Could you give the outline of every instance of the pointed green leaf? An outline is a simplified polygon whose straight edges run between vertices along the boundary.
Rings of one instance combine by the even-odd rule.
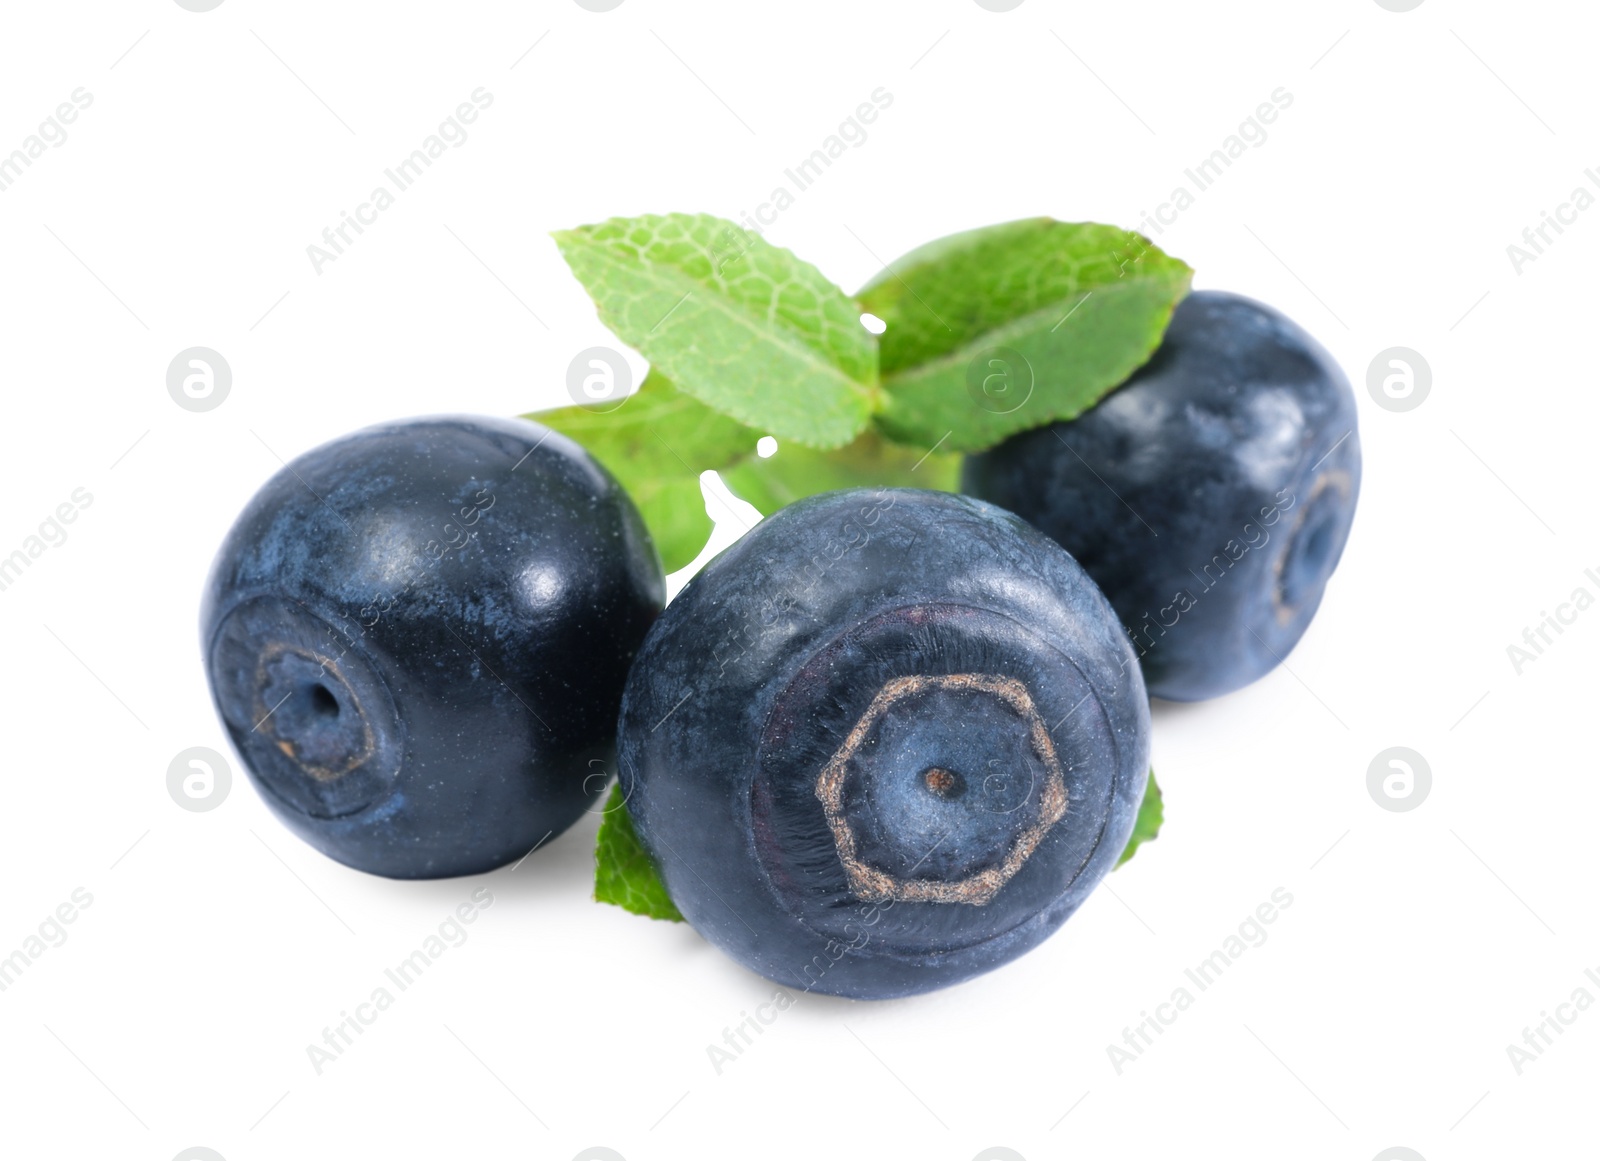
[[[1149,774],[1146,791],[1137,816],[1133,832],[1117,864],[1119,868],[1132,858],[1141,845],[1155,839],[1159,834],[1164,818],[1164,806],[1161,792],[1152,768]]]
[[[671,900],[650,857],[639,842],[623,798],[620,784],[615,784],[610,792],[596,842],[596,871],[594,897],[597,901],[617,905],[628,911],[657,919],[683,922],[683,917]]]
[[[672,214],[615,219],[554,234],[563,256],[596,302],[602,320],[685,392],[718,411],[780,438],[822,448],[844,446],[867,426],[876,396],[876,339],[861,324],[860,307],[809,264],[731,222],[707,215]]]
[[[1144,363],[1158,344],[1177,302],[1188,292],[1192,271],[1136,233],[1105,225],[1036,218],[975,230],[929,243],[896,261],[857,295],[860,304],[887,323],[880,341],[883,398],[876,424],[894,440],[927,447],[944,438],[943,450],[975,453],[1011,434],[1082,413]]]

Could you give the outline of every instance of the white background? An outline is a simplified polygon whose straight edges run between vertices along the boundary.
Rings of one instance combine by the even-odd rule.
[[[1600,612],[1588,611],[1518,676],[1505,649],[1600,567],[1592,513],[1598,212],[1587,212],[1519,275],[1505,249],[1600,166],[1588,6],[1430,1],[1405,14],[1372,3],[1025,4],[998,15],[965,0],[915,4],[693,5],[631,0],[601,15],[562,0],[445,5],[232,0],[203,15],[162,0],[7,6],[0,31],[0,153],[16,147],[80,85],[94,104],[0,199],[0,330],[5,368],[0,556],[17,548],[78,487],[94,501],[0,599],[6,765],[0,827],[0,955],[10,954],[78,887],[94,901],[0,999],[0,1156],[169,1159],[198,1144],[234,1161],[269,1158],[571,1157],[600,1144],[629,1159],[900,1155],[965,1161],[996,1145],[1024,1156],[1370,1159],[1399,1144],[1429,1160],[1591,1155],[1600,1009],[1589,1010],[1518,1076],[1505,1049],[1600,969],[1594,832],[1600,805],[1592,727]],[[1158,241],[1215,286],[1273,302],[1324,340],[1357,385],[1367,474],[1353,536],[1318,619],[1285,668],[1225,700],[1155,711],[1155,760],[1167,791],[1168,829],[1042,948],[984,979],[918,999],[871,1005],[804,997],[718,1076],[706,1048],[773,991],[684,929],[590,902],[592,816],[511,872],[419,885],[363,876],[316,854],[275,823],[244,778],[210,706],[197,649],[197,600],[211,555],[237,510],[286,458],[377,419],[446,410],[509,414],[562,403],[571,356],[610,339],[547,233],[620,213],[752,210],[879,85],[894,105],[767,233],[850,290],[912,245],[955,230],[1034,214],[1134,225],[1280,85],[1294,104]],[[305,251],[480,85],[495,97],[470,134],[320,276]],[[305,1052],[479,886],[495,901],[455,948],[319,1076]],[[1119,1076],[1106,1051],[1280,886],[1295,900],[1255,947]],[[192,745],[230,753],[233,793],[209,814],[181,810],[166,791],[167,764]],[[168,362],[195,344],[224,354],[235,385],[216,411],[183,411],[165,390]],[[1373,756],[1401,744],[1427,757],[1434,788],[1414,812],[1380,810],[1365,785]],[[1368,363],[1401,344],[1432,365],[1432,394],[1411,412],[1382,410],[1365,388]]]

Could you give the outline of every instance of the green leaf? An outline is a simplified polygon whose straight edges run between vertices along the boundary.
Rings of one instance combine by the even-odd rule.
[[[661,556],[664,574],[672,574],[692,563],[708,542],[713,529],[713,522],[706,511],[703,494],[697,477],[691,480],[662,480],[638,490],[636,502]]]
[[[617,905],[630,912],[652,918],[682,922],[683,917],[671,900],[650,857],[640,844],[624,801],[620,784],[615,784],[611,790],[596,841],[596,871],[594,896],[597,901]]]
[[[638,391],[609,411],[576,406],[530,416],[583,444],[622,484],[639,508],[669,574],[694,561],[711,534],[713,521],[707,515],[699,481],[702,471],[720,469],[753,452],[760,434],[677,390],[668,380],[652,370]]]
[[[1142,844],[1153,840],[1158,836],[1163,822],[1164,810],[1162,795],[1152,768],[1149,774],[1146,791],[1137,816],[1133,832],[1117,864],[1118,868],[1131,859]]]
[[[957,491],[961,456],[950,454],[929,454],[918,449],[890,443],[870,430],[845,448],[822,452],[782,441],[776,454],[767,458],[751,457],[720,473],[731,491],[755,506],[765,517],[801,497],[831,490],[860,487],[905,487]]]
[[[563,256],[596,302],[602,320],[685,392],[718,411],[775,436],[820,448],[844,446],[867,426],[877,395],[876,339],[861,323],[859,306],[810,265],[731,222],[707,215],[672,214],[613,220],[554,234]]]
[[[876,420],[880,429],[896,441],[927,447],[944,438],[943,450],[976,453],[1011,434],[1082,413],[1144,363],[1158,344],[1177,302],[1188,292],[1192,270],[1135,233],[1105,225],[1036,218],[979,229],[931,242],[896,261],[857,295],[859,303],[887,324],[880,341],[883,400]]]

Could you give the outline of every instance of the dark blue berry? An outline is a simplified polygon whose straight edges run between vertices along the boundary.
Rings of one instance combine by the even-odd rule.
[[[1061,925],[1116,862],[1129,837],[1146,782],[1149,748],[1148,702],[1134,654],[1101,593],[1065,552],[1014,516],[970,498],[935,492],[858,490],[811,496],[777,512],[711,563],[673,602],[646,640],[625,692],[619,735],[619,770],[631,817],[680,911],[702,934],[749,968],[783,985],[862,999],[926,992],[990,970],[1027,951]]]
[[[965,461],[962,489],[1023,516],[1066,548],[1104,590],[1137,648],[1151,695],[1185,701],[1214,697],[1242,687],[1273,669],[1299,641],[1316,611],[1351,528],[1362,471],[1355,402],[1346,378],[1328,353],[1293,322],[1257,302],[1221,292],[1194,292],[1180,304],[1156,355],[1124,384],[1079,418],[1026,432]]]
[[[255,495],[229,533],[213,567],[202,611],[202,642],[211,691],[235,746],[267,803],[289,828],[330,857],[365,871],[398,878],[429,878],[483,872],[520,857],[579,818],[607,781],[622,688],[632,657],[663,604],[664,582],[653,546],[633,505],[617,483],[577,445],[531,421],[439,416],[375,426],[323,445],[291,462]]]

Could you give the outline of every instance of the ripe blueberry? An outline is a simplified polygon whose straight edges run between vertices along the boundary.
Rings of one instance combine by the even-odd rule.
[[[311,450],[278,473],[251,500],[220,547],[201,610],[203,659],[219,714],[264,799],[292,831],[329,856],[361,870],[397,878],[432,878],[483,872],[517,858],[572,823],[605,785],[623,683],[632,657],[663,604],[664,584],[657,556],[636,510],[620,486],[577,445],[531,421],[439,416],[374,426]]]
[[[711,563],[674,601],[646,639],[625,691],[619,729],[619,772],[632,820],[678,908],[698,931],[744,965],[786,986],[858,998],[899,997],[953,984],[1009,962],[1058,929],[1116,862],[1131,833],[1146,782],[1149,752],[1148,702],[1136,659],[1103,596],[1070,556],[1016,517],[971,498],[936,492],[855,490],[813,496],[778,511]]]
[[[1155,357],[1084,416],[1020,434],[964,463],[962,489],[1018,513],[1067,548],[1109,597],[1135,646],[1151,695],[1184,702],[1209,698],[1240,688],[1275,668],[1305,632],[1342,552],[1353,518],[1362,469],[1354,397],[1341,369],[1309,335],[1277,312],[1238,295],[1197,291],[1180,303]]]

